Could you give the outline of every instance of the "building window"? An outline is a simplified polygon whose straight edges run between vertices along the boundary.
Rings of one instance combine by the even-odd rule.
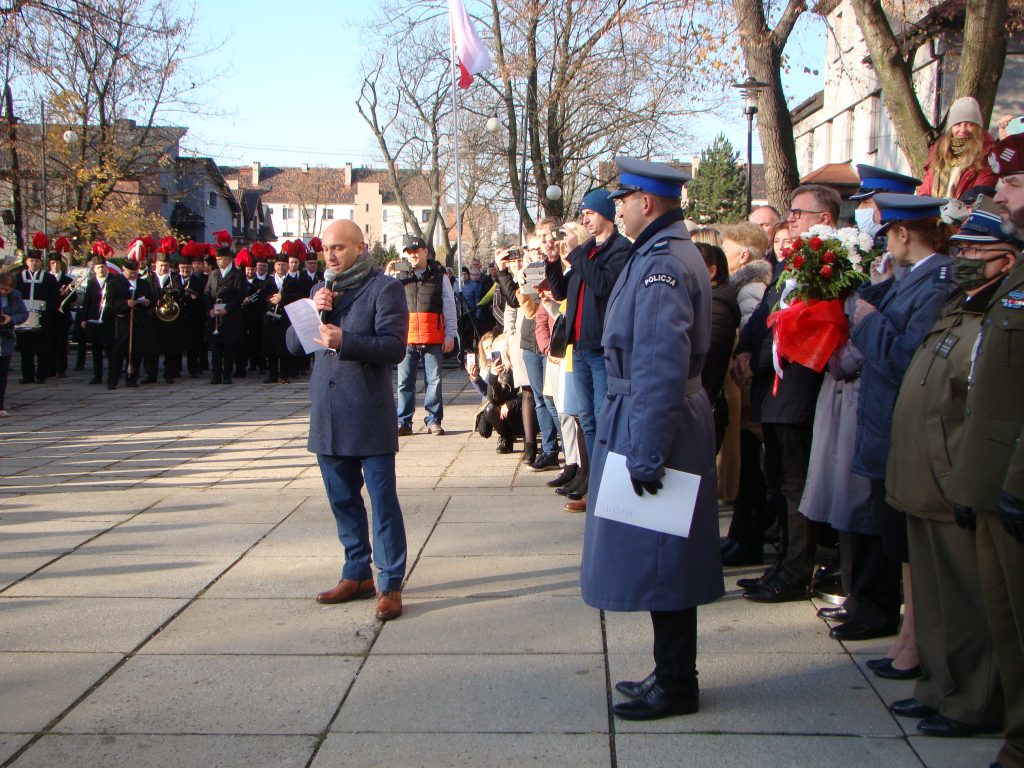
[[[315,216],[315,208],[303,208],[303,214],[306,221],[314,220]]]
[[[354,208],[349,210],[349,218],[350,220],[354,220]]]
[[[430,215],[430,209],[423,209],[421,216],[421,223],[428,223]]]
[[[334,216],[334,208],[326,208],[323,210],[323,214],[322,218],[325,220],[333,220]]]
[[[286,232],[282,232],[282,237],[288,238],[289,237],[293,237],[294,233],[290,231],[284,231]]]
[[[293,218],[293,209],[289,207],[282,207],[282,211],[281,214],[282,220],[289,220]]]
[[[365,212],[369,212],[369,203],[365,204]]]
[[[217,207],[217,193],[211,191],[208,196],[208,206],[212,208]]]
[[[386,208],[382,210],[382,220],[383,222],[387,222],[388,218],[388,211]]]
[[[383,234],[383,245],[386,246],[387,244],[387,233]]]
[[[268,216],[272,216],[274,212],[272,207],[267,206],[269,207],[266,208],[266,213]]]

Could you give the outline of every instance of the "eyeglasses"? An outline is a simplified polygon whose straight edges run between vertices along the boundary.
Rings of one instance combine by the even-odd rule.
[[[954,246],[949,249],[949,255],[955,258],[964,258],[991,261],[1001,258],[1008,257],[1015,259],[1018,255],[1016,251],[1000,249],[1001,250],[991,250],[969,245],[960,247]]]
[[[798,219],[808,214],[817,215],[824,213],[824,211],[818,211],[796,208],[791,208],[788,214],[787,220]]]

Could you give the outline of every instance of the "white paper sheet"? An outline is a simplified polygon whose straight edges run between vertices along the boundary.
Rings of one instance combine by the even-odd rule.
[[[285,306],[285,311],[290,321],[296,335],[302,345],[304,351],[309,354],[325,348],[313,340],[320,337],[320,316],[312,299],[306,298],[292,302]]]
[[[689,534],[701,478],[697,475],[673,469],[666,469],[666,474],[661,480],[663,487],[653,496],[646,492],[640,498],[634,493],[624,455],[610,452],[607,456],[600,482],[597,504],[594,510],[595,516],[685,538]]]

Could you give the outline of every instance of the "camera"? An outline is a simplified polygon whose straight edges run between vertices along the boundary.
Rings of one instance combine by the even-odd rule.
[[[554,242],[563,242],[566,236],[566,230],[562,227],[557,227],[552,232],[552,238]]]

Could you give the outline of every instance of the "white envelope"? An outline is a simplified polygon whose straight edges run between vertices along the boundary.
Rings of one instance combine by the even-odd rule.
[[[594,512],[595,516],[663,533],[684,537],[689,535],[701,479],[699,475],[666,468],[666,474],[661,480],[663,487],[654,495],[644,492],[643,496],[636,496],[627,468],[625,456],[610,451],[606,459],[600,482],[597,502]]]

